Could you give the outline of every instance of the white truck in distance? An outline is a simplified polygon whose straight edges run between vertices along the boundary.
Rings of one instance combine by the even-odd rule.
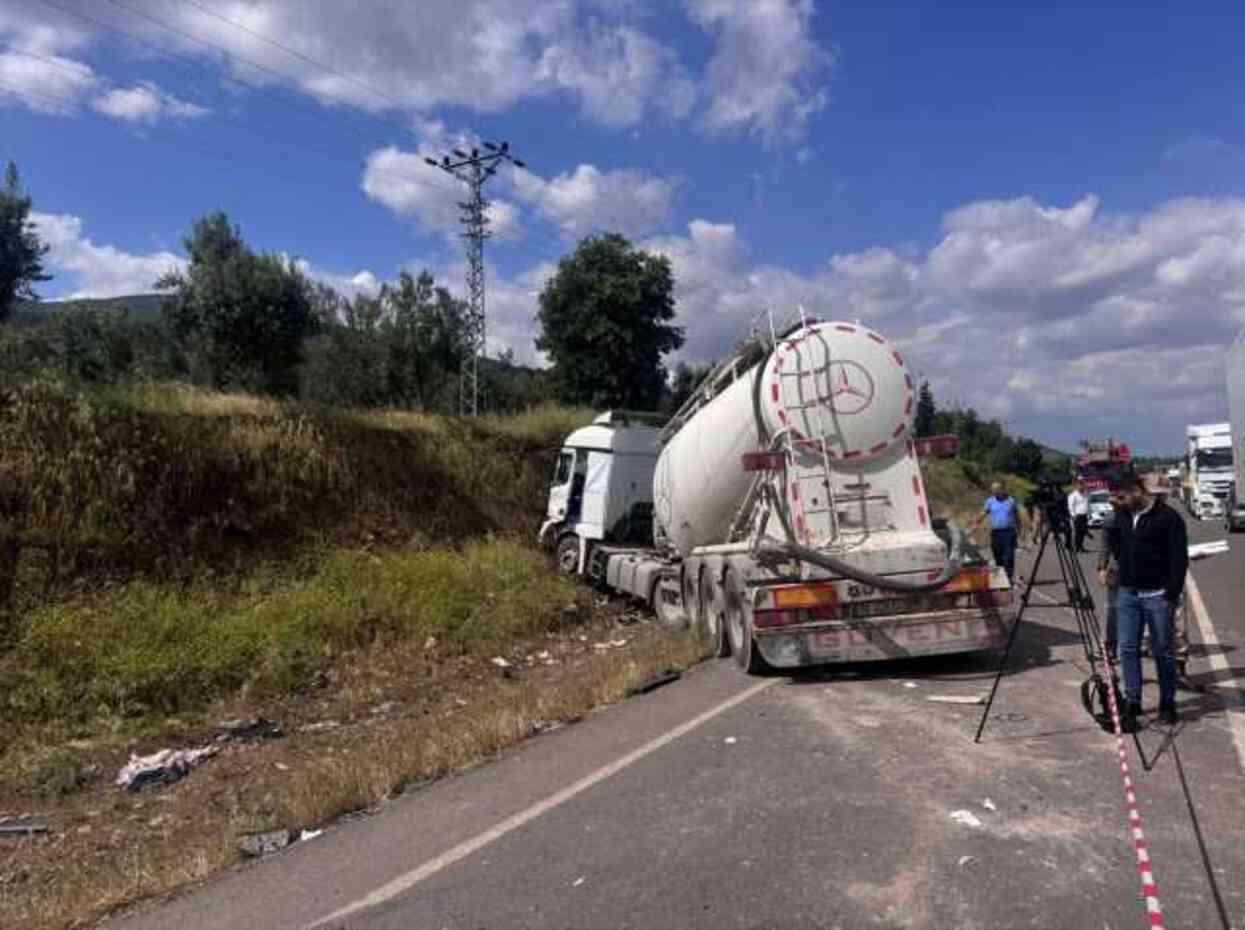
[[[1233,483],[1233,458],[1230,423],[1190,424],[1186,430],[1186,449],[1184,487],[1184,501],[1191,515],[1198,519],[1222,517]]]
[[[669,625],[692,623],[707,635],[719,655],[733,654],[745,670],[983,650],[1000,645],[1005,625],[1000,609],[1011,603],[1011,588],[1003,570],[963,557],[963,536],[955,526],[934,527],[911,434],[915,403],[915,384],[899,352],[880,335],[857,323],[805,321],[781,334],[753,337],[705,379],[684,407],[661,429],[625,413],[608,413],[567,437],[561,451],[539,539],[555,550],[560,568],[587,577],[599,586],[642,599]]]
[[[1227,357],[1226,374],[1232,447],[1232,484],[1224,510],[1225,529],[1230,533],[1245,526],[1245,486],[1240,479],[1239,469],[1245,468],[1245,329],[1230,347]]]

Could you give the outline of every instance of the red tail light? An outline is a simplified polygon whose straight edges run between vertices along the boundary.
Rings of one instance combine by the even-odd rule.
[[[754,614],[754,626],[758,629],[762,629],[787,626],[801,622],[800,611],[796,610],[756,610]]]

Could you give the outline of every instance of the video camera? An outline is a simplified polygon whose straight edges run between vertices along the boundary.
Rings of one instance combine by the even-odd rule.
[[[1034,489],[1031,493],[1029,503],[1036,509],[1040,509],[1048,523],[1053,529],[1060,530],[1068,521],[1065,487],[1073,480],[1071,474],[1049,471],[1041,474]]]

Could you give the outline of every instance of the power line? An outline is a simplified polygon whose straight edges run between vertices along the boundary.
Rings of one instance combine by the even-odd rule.
[[[87,23],[123,37],[161,56],[191,66],[219,80],[220,74],[217,70],[194,58],[167,49],[117,25],[99,20],[78,10],[64,6],[54,0],[40,0],[46,6],[77,18]],[[310,115],[336,130],[340,128],[320,109],[256,85],[248,85],[249,90],[294,110]],[[224,49],[207,43],[227,55],[234,57]]]
[[[512,156],[508,142],[497,144],[485,141],[483,154],[475,147],[468,153],[460,149],[452,149],[453,157],[445,154],[440,161],[425,157],[426,163],[445,172],[468,186],[469,198],[460,203],[467,259],[468,335],[470,354],[464,361],[460,374],[460,413],[479,416],[479,359],[485,348],[486,326],[485,306],[484,241],[491,236],[487,211],[488,202],[483,195],[483,186],[497,171],[498,163],[509,162],[519,168],[526,168],[524,162]]]
[[[340,77],[402,109],[409,105],[368,84],[355,76],[341,71],[327,64],[318,61],[295,49],[289,47],[245,25],[227,17],[195,0],[182,0],[187,4],[216,19],[246,33],[270,46],[278,49],[295,58]]]
[[[190,32],[119,0],[108,0],[109,3],[165,30],[203,47],[211,49],[224,55],[228,58],[273,77],[283,82],[296,81],[293,76],[281,71],[236,54],[223,46],[197,36]],[[410,127],[391,119],[364,112],[364,115],[373,120],[397,128],[407,135],[411,132]]]
[[[343,164],[341,154],[302,142],[296,142],[273,134],[267,130],[232,116],[217,114],[234,125],[260,137],[290,149],[317,156],[339,167]],[[63,61],[15,47],[10,46],[6,48],[7,53],[22,55],[75,75],[82,76],[82,72]],[[372,168],[368,169],[374,177],[387,178],[399,181],[410,181],[409,176]],[[109,76],[97,72],[91,72],[107,86],[123,90],[128,89]],[[74,108],[79,101],[61,97],[60,103],[70,109]],[[28,92],[20,88],[13,91],[20,95]],[[196,95],[205,102],[210,102],[203,94]],[[357,167],[367,168],[366,164]]]

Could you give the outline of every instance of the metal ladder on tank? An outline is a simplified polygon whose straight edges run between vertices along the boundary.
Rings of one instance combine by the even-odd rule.
[[[790,427],[782,432],[783,448],[788,465],[787,473],[794,482],[796,509],[804,528],[804,544],[813,544],[810,539],[811,525],[809,517],[825,513],[829,515],[830,533],[824,544],[832,545],[838,542],[841,536],[829,452],[825,442],[824,406],[833,402],[829,392],[831,359],[829,346],[819,332],[815,335],[824,348],[825,365],[808,370],[779,371],[780,399],[786,411],[813,411],[816,439],[793,440]],[[806,505],[806,494],[801,484],[818,483],[824,490],[828,506],[809,509]],[[819,461],[820,468],[810,471],[798,464],[796,444],[813,450]],[[810,403],[798,396],[801,380],[804,376],[811,376],[813,387],[813,398]],[[801,339],[812,337],[803,305],[799,309],[801,328]],[[788,382],[795,378],[798,403],[788,403]],[[777,351],[778,342],[771,312],[770,319],[771,339]],[[818,378],[823,373],[825,377],[826,392],[822,394]]]

